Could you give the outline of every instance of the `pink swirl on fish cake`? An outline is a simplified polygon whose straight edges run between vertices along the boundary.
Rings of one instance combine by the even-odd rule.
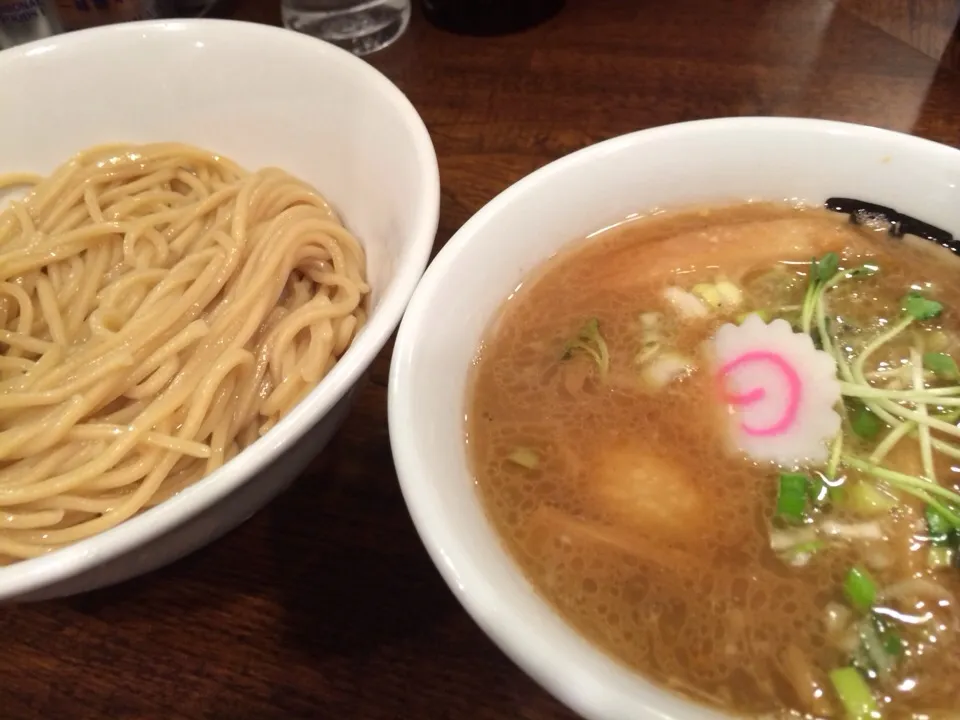
[[[755,427],[741,421],[741,427],[745,433],[753,436],[766,437],[778,435],[787,431],[794,423],[799,412],[802,385],[799,374],[793,366],[780,354],[764,350],[755,350],[744,353],[729,361],[720,368],[718,375],[722,384],[722,394],[725,401],[737,407],[745,407],[761,401],[767,396],[767,389],[761,386],[744,393],[731,393],[726,390],[726,378],[733,372],[744,365],[754,363],[769,363],[776,367],[786,382],[788,392],[786,405],[783,412],[777,421],[766,427]]]

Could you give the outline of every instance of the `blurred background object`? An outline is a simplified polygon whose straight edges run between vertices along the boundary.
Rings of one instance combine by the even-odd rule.
[[[170,17],[174,14],[173,0],[46,0],[44,8],[54,31],[70,31],[120,22]]]
[[[43,11],[40,0],[0,0],[0,50],[36,39],[49,36],[53,31]]]
[[[218,3],[214,0],[175,0],[175,11],[178,16],[185,17],[199,17],[208,15]]]
[[[459,34],[484,36],[501,35],[528,29],[550,18],[562,9],[565,0],[422,0],[424,14],[429,21],[442,29]]]
[[[58,33],[126,21],[173,17],[199,17],[224,13],[233,3],[229,0],[0,0],[0,50]]]
[[[307,34],[332,43],[357,55],[365,55],[385,47],[401,36],[408,26],[411,13],[410,0],[281,0],[282,22],[287,28]]]

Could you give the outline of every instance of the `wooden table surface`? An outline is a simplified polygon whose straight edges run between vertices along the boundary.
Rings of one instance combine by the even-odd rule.
[[[456,718],[549,720],[572,717],[501,654],[461,609],[432,566],[407,515],[393,470],[385,417],[389,348],[380,356],[353,412],[331,446],[292,489],[236,531],[198,553],[147,577],[73,599],[0,610],[0,718],[337,718]],[[416,14],[404,38],[369,60],[399,85],[423,115],[437,147],[443,187],[438,248],[480,207],[510,183],[559,156],[617,134],[661,124],[721,115],[798,115],[856,121],[910,132],[953,145],[960,145],[960,74],[954,29],[960,4],[950,0],[570,0],[561,15],[526,34],[492,39],[466,39],[441,33]],[[231,15],[262,22],[278,22],[276,0],[238,0]]]

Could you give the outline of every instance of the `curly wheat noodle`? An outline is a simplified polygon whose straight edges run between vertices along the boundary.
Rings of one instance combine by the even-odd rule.
[[[0,212],[0,552],[0,563],[36,556],[107,529],[175,493],[222,465],[272,426],[321,380],[349,345],[365,320],[364,299],[368,293],[363,250],[321,195],[301,181],[274,167],[250,174],[224,158],[191,146],[169,144],[101,146],[79,154],[45,178],[26,174],[0,176],[0,190],[28,185],[29,193]]]

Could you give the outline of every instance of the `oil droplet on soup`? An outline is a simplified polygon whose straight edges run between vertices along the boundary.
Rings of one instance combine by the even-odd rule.
[[[960,703],[960,617],[955,599],[960,591],[960,370],[959,261],[947,252],[917,238],[894,239],[883,226],[851,224],[845,215],[778,204],[752,203],[641,217],[574,244],[546,263],[503,307],[478,351],[468,402],[467,433],[471,462],[487,513],[513,557],[542,596],[581,633],[621,662],[661,685],[698,702],[733,712],[773,718],[956,718]],[[842,418],[839,431],[824,434],[821,460],[778,465],[731,443],[731,410],[718,392],[710,351],[721,326],[770,328],[778,318],[837,369],[838,402],[828,411]]]

